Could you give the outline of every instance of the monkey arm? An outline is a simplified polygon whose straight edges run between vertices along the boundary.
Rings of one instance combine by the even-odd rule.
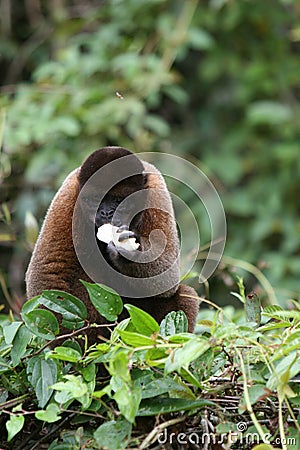
[[[47,213],[37,241],[28,267],[26,275],[27,297],[30,298],[41,293],[45,289],[60,289],[70,292],[72,284],[76,282],[81,275],[81,268],[78,262],[73,245],[72,236],[72,220],[74,207],[78,194],[78,181],[77,177],[78,169],[76,169],[67,177],[52,201]]]

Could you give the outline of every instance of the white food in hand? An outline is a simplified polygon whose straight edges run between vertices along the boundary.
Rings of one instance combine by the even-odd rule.
[[[107,223],[98,228],[97,237],[97,239],[103,242],[108,244],[109,242],[113,241],[114,233],[114,227],[116,230],[119,229],[111,224]]]
[[[121,248],[125,250],[132,251],[134,251],[138,249],[140,245],[141,244],[137,243],[135,238],[129,238],[121,242],[117,241],[117,242],[114,241],[115,244],[117,248]]]
[[[118,232],[119,228],[108,223],[109,224],[105,224],[98,228],[97,239],[103,242],[108,244],[112,240],[116,247],[122,249],[129,251],[134,251],[138,249],[141,244],[137,243],[135,238],[129,238],[119,242],[119,239],[122,233]]]

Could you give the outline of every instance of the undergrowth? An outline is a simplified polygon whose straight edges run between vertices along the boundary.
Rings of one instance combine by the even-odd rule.
[[[0,316],[0,449],[5,450],[14,448],[26,450],[42,449],[57,450],[146,448],[211,449],[245,449],[268,450],[279,448],[291,450],[300,449],[300,378],[300,308],[298,303],[291,301],[289,311],[273,305],[262,308],[256,295],[245,295],[242,281],[238,280],[239,291],[234,294],[244,306],[238,311],[230,307],[221,308],[209,301],[209,309],[201,309],[195,333],[187,333],[187,320],[183,312],[172,312],[159,324],[145,312],[129,304],[124,305],[119,295],[101,285],[84,283],[94,306],[107,321],[104,326],[88,323],[86,307],[81,300],[61,291],[44,291],[42,295],[30,300],[23,306],[20,320],[4,315]],[[85,331],[96,326],[99,332],[99,343],[88,348]],[[111,329],[110,340],[101,338],[102,327]],[[120,322],[118,316],[124,307],[128,312],[128,318]],[[61,326],[70,331],[62,337],[60,333]]]

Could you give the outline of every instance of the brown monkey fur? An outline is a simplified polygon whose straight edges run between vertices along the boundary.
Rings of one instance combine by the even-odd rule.
[[[73,243],[72,230],[73,211],[80,191],[88,179],[99,169],[114,160],[132,154],[129,150],[118,147],[106,147],[92,153],[81,166],[69,174],[58,191],[51,203],[43,224],[30,261],[26,276],[27,298],[32,298],[47,289],[57,289],[73,294],[84,302],[88,311],[88,320],[92,323],[102,324],[108,322],[96,311],[89,298],[87,292],[80,279],[93,282],[84,271],[77,258]],[[159,204],[163,204],[165,211],[149,209],[144,211],[140,214],[134,230],[140,245],[141,251],[147,249],[149,233],[155,229],[161,229],[166,237],[166,246],[164,252],[154,261],[142,265],[119,256],[115,249],[106,248],[106,258],[116,270],[122,274],[134,277],[150,277],[165,269],[175,260],[179,250],[179,242],[171,199],[163,178],[159,171],[152,165],[136,158],[137,165],[141,165],[141,173],[113,187],[112,192],[118,196],[124,198],[137,190],[155,188],[160,190]],[[169,311],[183,310],[188,318],[188,329],[191,333],[194,328],[198,311],[198,301],[192,297],[197,295],[193,288],[179,284],[179,268],[177,263],[174,274],[175,280],[175,287],[155,297],[141,298],[123,298],[124,302],[133,304],[150,313],[159,323]],[[89,343],[95,342],[100,330],[94,330],[88,334]],[[108,334],[104,331],[100,331],[104,336]],[[84,235],[78,237],[84,240]]]

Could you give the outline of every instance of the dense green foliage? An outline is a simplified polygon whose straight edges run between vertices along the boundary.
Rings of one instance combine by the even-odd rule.
[[[121,145],[136,151],[164,151],[192,159],[210,176],[219,191],[225,206],[229,230],[226,254],[262,266],[280,298],[297,297],[299,292],[299,216],[298,187],[300,175],[299,142],[299,2],[291,0],[212,0],[208,2],[163,0],[142,1],[138,0],[94,2],[57,2],[54,7],[43,0],[35,2],[36,8],[14,6],[10,12],[3,9],[1,51],[6,63],[2,67],[1,123],[0,136],[5,131],[0,161],[0,176],[3,186],[0,202],[4,205],[0,235],[2,242],[14,251],[4,258],[6,266],[11,257],[9,285],[20,286],[20,258],[24,258],[23,271],[28,253],[24,253],[24,223],[26,212],[30,211],[39,219],[63,177],[93,150],[107,144]],[[33,232],[25,232],[30,249],[35,232],[31,216],[26,216]],[[194,209],[200,215],[188,193],[178,192]],[[199,217],[205,243],[210,238],[205,225]],[[12,225],[7,223],[8,211],[13,212]]]
[[[125,304],[129,317],[120,322],[114,321],[123,309],[121,298],[110,290],[108,301],[106,287],[85,283],[94,306],[108,320],[106,325],[89,324],[85,306],[80,300],[61,291],[44,291],[42,295],[28,301],[22,308],[22,321],[2,316],[0,323],[0,437],[0,448],[35,449],[37,445],[56,450],[104,449],[115,450],[126,448],[146,449],[154,442],[171,444],[172,449],[184,442],[198,444],[200,448],[213,448],[214,442],[223,442],[227,449],[244,449],[271,450],[279,446],[284,450],[297,450],[300,444],[299,405],[300,387],[295,376],[300,372],[300,308],[296,303],[293,311],[271,306],[261,310],[256,296],[245,296],[243,282],[239,280],[239,292],[234,294],[244,305],[245,309],[237,314],[230,306],[223,310],[216,305],[200,314],[196,334],[187,333],[187,319],[182,311],[168,313],[160,325],[145,312],[132,305]],[[94,327],[113,327],[111,338],[88,348],[85,333]],[[61,324],[69,331],[67,335],[60,335],[58,316],[62,319]],[[143,417],[148,417],[147,423],[140,422]],[[29,432],[30,428],[36,430],[32,436]],[[158,415],[155,423],[150,419]],[[264,446],[256,446],[260,441]]]

